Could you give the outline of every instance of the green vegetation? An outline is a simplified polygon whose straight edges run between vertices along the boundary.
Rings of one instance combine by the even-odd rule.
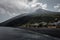
[[[37,28],[42,27],[46,27],[47,28],[50,22],[51,23],[58,22],[60,20],[60,16],[58,15],[49,15],[45,16],[47,15],[43,16],[39,16],[35,15],[36,16],[31,16],[33,17],[29,20],[30,21],[25,24],[21,26],[28,27],[37,27],[35,28],[39,27]],[[54,26],[56,25],[51,25]]]

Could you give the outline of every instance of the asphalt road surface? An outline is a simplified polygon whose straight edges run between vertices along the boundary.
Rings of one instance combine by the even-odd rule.
[[[29,30],[39,33],[44,34],[55,37],[60,38],[60,28],[28,28],[24,27],[20,27],[18,28]]]
[[[42,34],[35,32],[23,29],[18,28],[6,27],[0,27],[0,40],[60,40],[59,38],[53,37],[48,35]]]

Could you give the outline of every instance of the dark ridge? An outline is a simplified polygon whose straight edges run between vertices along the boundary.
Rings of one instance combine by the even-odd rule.
[[[25,14],[17,16],[6,21],[1,23],[0,26],[12,26],[16,27],[14,25],[18,26],[16,25],[20,23],[20,25],[22,25],[26,23],[30,20],[31,20],[32,17],[41,16],[48,16],[52,15],[50,16],[56,15],[54,16],[59,15],[60,15],[60,12],[53,12],[41,9],[37,10],[36,12],[32,13]]]

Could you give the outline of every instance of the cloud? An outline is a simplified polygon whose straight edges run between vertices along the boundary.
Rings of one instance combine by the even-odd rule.
[[[47,9],[47,4],[42,4],[41,7],[43,9]]]
[[[11,16],[14,16],[25,13],[33,12],[39,9],[39,8],[43,9],[47,9],[47,4],[44,4],[37,1],[39,0],[0,0],[0,8],[1,14],[7,14]]]
[[[58,11],[60,12],[60,8]]]
[[[60,11],[60,4],[58,4],[54,6],[54,9],[58,11],[59,13]]]
[[[34,0],[28,4],[30,8],[30,10],[37,11],[35,10],[41,9],[45,9],[46,11],[47,7],[47,4],[44,4],[37,1],[39,0]]]
[[[2,22],[11,18],[24,13],[28,13],[30,11],[26,10],[29,9],[29,8],[25,1],[23,0],[0,0],[0,22]]]
[[[17,15],[18,14],[22,14],[27,12],[29,11],[25,9],[28,9],[28,5],[24,2],[24,0],[19,1],[21,0],[0,0],[0,8],[1,14],[7,14],[11,16],[15,16],[15,13]]]
[[[58,4],[57,6],[54,6],[55,9],[59,8]]]
[[[8,19],[16,16],[22,14],[34,12],[39,9],[41,8],[42,9],[47,9],[47,4],[44,4],[40,2],[37,0],[0,0],[0,20],[1,18],[0,22],[3,20],[7,20]]]

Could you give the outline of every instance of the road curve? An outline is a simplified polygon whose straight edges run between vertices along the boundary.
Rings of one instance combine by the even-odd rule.
[[[23,29],[18,28],[6,27],[0,27],[0,40],[60,40],[59,38],[57,38],[47,35],[42,34],[35,32]]]

